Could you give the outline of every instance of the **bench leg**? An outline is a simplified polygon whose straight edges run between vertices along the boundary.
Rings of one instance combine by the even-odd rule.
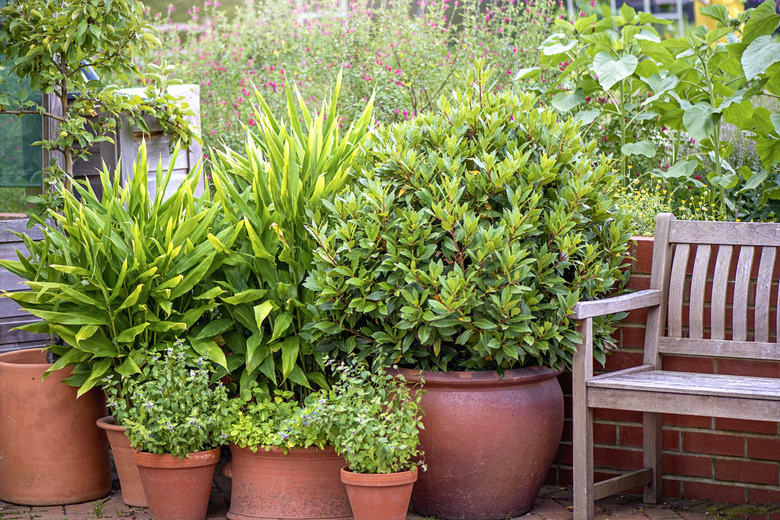
[[[594,473],[593,450],[593,411],[583,403],[579,408],[577,405],[577,393],[573,397],[574,404],[573,415],[573,520],[592,520],[594,516]],[[584,395],[579,398],[584,400]]]
[[[644,502],[653,504],[658,503],[662,497],[662,414],[656,413],[643,413],[643,459],[644,467],[652,470],[652,481],[645,487],[644,494]]]

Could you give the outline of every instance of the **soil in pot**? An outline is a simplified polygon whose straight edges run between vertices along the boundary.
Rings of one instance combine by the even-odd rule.
[[[128,506],[139,507],[148,507],[140,476],[134,457],[135,450],[131,447],[129,440],[126,435],[124,427],[116,425],[112,416],[107,416],[98,420],[97,425],[105,431],[110,444],[115,465],[119,478],[123,502]]]
[[[337,455],[334,449],[303,448],[291,449],[285,454],[282,449],[274,448],[267,451],[261,448],[254,452],[250,449],[231,445],[232,462],[225,474],[232,478],[231,506],[227,516],[228,520],[337,520],[353,518],[346,490],[340,479],[340,470],[345,464],[343,458]]]
[[[206,518],[215,470],[220,457],[220,447],[206,451],[190,453],[188,458],[180,459],[168,454],[160,455],[143,452],[135,452],[134,456],[142,481],[152,520],[202,520]]]
[[[422,372],[427,392],[422,399],[424,429],[419,433],[427,471],[421,472],[412,492],[412,504],[420,515],[451,520],[489,520],[520,516],[529,510],[545,479],[558,447],[561,436],[564,416],[562,391],[556,377],[559,372],[548,368],[530,367],[505,371],[502,379],[496,372],[458,372],[444,373]],[[419,371],[401,370],[412,385],[419,380]]]
[[[42,374],[49,368],[42,349],[27,349],[0,354],[0,500],[16,504],[37,506],[78,503],[94,500],[108,495],[112,489],[107,439],[96,425],[98,419],[106,415],[105,399],[101,391],[93,390],[76,399],[77,389],[61,382],[70,375],[70,369],[60,370],[41,381]]]
[[[413,486],[417,478],[417,471],[408,471],[386,474],[368,474],[354,473],[345,468],[341,468],[341,479],[346,487],[355,520],[406,520]]]

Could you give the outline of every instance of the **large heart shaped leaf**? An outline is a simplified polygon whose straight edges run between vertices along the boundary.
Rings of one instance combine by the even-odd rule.
[[[741,60],[745,76],[748,81],[764,73],[769,67],[775,63],[780,62],[780,43],[773,43],[771,36],[765,35],[757,38],[749,45],[743,54]]]
[[[610,90],[614,85],[632,75],[636,69],[638,62],[636,56],[630,55],[626,55],[618,59],[613,59],[611,55],[606,51],[602,51],[595,56],[593,62],[593,68],[598,77],[599,83],[604,90]]]

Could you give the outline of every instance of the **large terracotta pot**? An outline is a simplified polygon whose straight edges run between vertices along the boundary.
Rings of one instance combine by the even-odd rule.
[[[417,478],[418,471],[408,471],[386,474],[368,474],[354,473],[345,468],[341,468],[341,480],[345,484],[355,520],[406,520],[413,486]]]
[[[558,371],[539,366],[505,371],[502,379],[495,371],[439,373],[422,372],[427,392],[422,399],[424,429],[419,434],[427,471],[421,472],[412,494],[412,503],[418,514],[444,519],[492,520],[520,516],[529,510],[545,479],[556,453],[562,433],[564,414],[562,391],[556,378]],[[419,380],[420,371],[401,370],[411,384]]]
[[[115,424],[113,416],[107,416],[98,420],[96,425],[105,431],[110,445],[115,465],[119,478],[123,502],[128,506],[141,507],[147,507],[148,505],[141,480],[139,471],[134,458],[134,450],[131,445],[123,427]]]
[[[108,495],[111,490],[111,480],[108,444],[105,437],[96,425],[96,420],[106,414],[105,401],[102,392],[93,390],[76,399],[77,389],[61,382],[71,374],[70,369],[60,370],[41,381],[42,374],[49,368],[42,349],[28,349],[0,354],[0,500],[17,504],[38,506],[76,503],[94,500]]]
[[[139,470],[152,520],[202,520],[206,519],[215,470],[220,457],[220,447],[210,450],[188,454],[188,458],[180,459],[168,454],[161,455],[144,452],[134,452],[134,458]]]
[[[254,452],[250,449],[231,445],[232,462],[225,474],[232,478],[231,505],[226,517],[230,520],[256,520],[260,519],[287,520],[300,520],[353,519],[346,490],[340,479],[340,470],[345,464],[343,458],[337,455],[334,449],[301,448],[289,450],[287,454],[277,447],[267,451],[261,448]]]

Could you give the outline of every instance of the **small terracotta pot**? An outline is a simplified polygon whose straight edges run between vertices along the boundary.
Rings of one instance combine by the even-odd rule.
[[[108,444],[105,437],[95,424],[96,420],[106,414],[105,401],[102,391],[93,390],[77,398],[77,389],[61,382],[71,374],[71,369],[59,370],[41,381],[43,374],[50,366],[40,348],[15,351],[0,354],[0,500],[21,505],[39,506],[69,504],[89,501],[104,497],[111,492],[111,480]]]
[[[355,520],[406,520],[413,486],[417,478],[417,470],[385,474],[364,474],[351,472],[346,468],[341,468],[341,479],[346,487]]]
[[[505,370],[503,377],[494,371],[485,371],[440,373],[400,370],[410,384],[416,383],[422,373],[427,393],[422,398],[424,428],[420,432],[420,444],[427,470],[421,473],[412,493],[412,504],[420,515],[451,520],[493,520],[520,516],[529,510],[545,479],[558,448],[564,421],[563,395],[556,377],[560,372],[543,366]]]
[[[344,459],[336,454],[332,446],[323,450],[316,448],[305,448],[290,449],[286,455],[279,447],[267,451],[260,447],[255,453],[250,449],[231,445],[232,463],[223,473],[232,478],[231,505],[226,517],[230,520],[257,520],[262,519],[285,520],[311,520],[352,519],[352,512],[345,487],[340,479],[340,470],[345,464]]]
[[[134,459],[134,450],[131,446],[124,427],[116,425],[113,416],[107,416],[98,420],[96,425],[105,431],[110,444],[115,465],[119,478],[123,502],[128,506],[139,507],[148,507],[138,469]]]
[[[210,450],[188,454],[188,458],[180,459],[168,454],[160,455],[143,452],[134,452],[134,458],[138,467],[152,520],[202,520],[206,518],[215,469],[220,457],[220,447]]]

